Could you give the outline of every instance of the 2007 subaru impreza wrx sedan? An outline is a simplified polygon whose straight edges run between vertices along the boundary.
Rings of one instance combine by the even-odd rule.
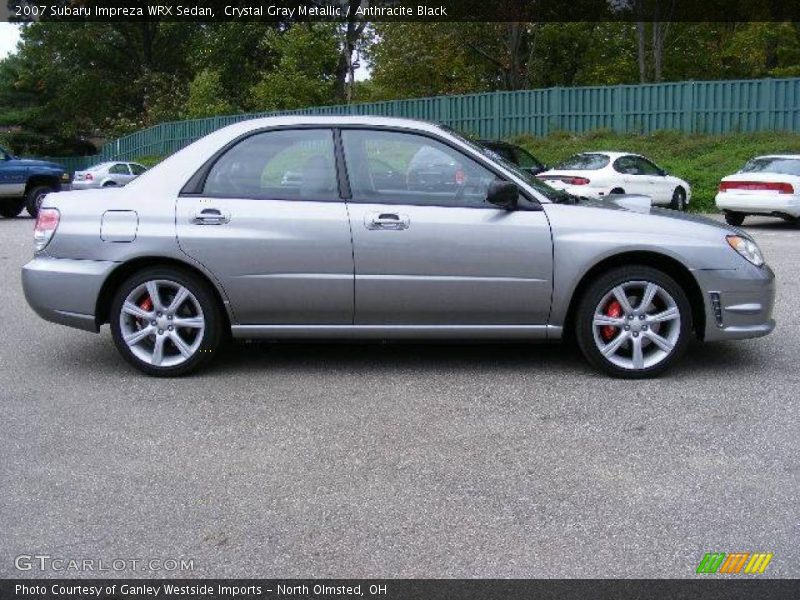
[[[708,341],[758,337],[773,331],[774,277],[754,241],[738,229],[668,210],[649,208],[627,209],[613,203],[579,199],[553,189],[476,144],[441,126],[409,120],[359,117],[279,117],[242,122],[214,132],[170,157],[123,188],[47,195],[35,227],[35,258],[22,269],[27,301],[44,319],[95,332],[109,322],[116,347],[127,361],[149,375],[182,375],[209,361],[229,332],[236,338],[510,339],[557,340],[571,331],[589,362],[614,376],[648,377],[662,372],[680,356],[692,335]],[[422,154],[432,157],[430,170],[413,157]]]

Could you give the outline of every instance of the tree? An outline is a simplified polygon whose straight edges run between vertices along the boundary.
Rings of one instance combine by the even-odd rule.
[[[336,69],[339,53],[336,24],[332,23],[295,24],[285,31],[269,30],[261,41],[263,49],[277,56],[275,67],[262,73],[259,80],[250,91],[251,101],[256,110],[265,111],[299,108],[309,106],[331,104],[334,100],[334,83],[336,79]]]
[[[200,118],[233,113],[235,108],[227,98],[222,82],[222,78],[219,71],[206,69],[197,74],[189,85],[188,95],[185,105],[184,113],[186,118]]]

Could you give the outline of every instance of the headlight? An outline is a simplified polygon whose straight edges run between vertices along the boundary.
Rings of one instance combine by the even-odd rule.
[[[763,265],[765,261],[761,252],[755,242],[744,237],[733,235],[728,235],[726,239],[729,245],[744,258],[755,266],[759,267]]]

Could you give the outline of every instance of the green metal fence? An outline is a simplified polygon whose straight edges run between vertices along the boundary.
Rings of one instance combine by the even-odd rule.
[[[688,81],[671,83],[543,89],[410,99],[361,104],[315,107],[291,111],[234,115],[163,123],[110,142],[103,147],[99,155],[89,157],[49,158],[74,170],[102,160],[131,160],[145,156],[164,156],[219,128],[241,120],[282,114],[365,115],[397,116],[441,122],[467,133],[489,138],[503,138],[525,133],[542,137],[557,130],[580,133],[598,129],[609,129],[619,132],[649,133],[658,130],[677,130],[689,133],[710,133],[717,134],[777,130],[800,132],[800,78],[712,81]]]

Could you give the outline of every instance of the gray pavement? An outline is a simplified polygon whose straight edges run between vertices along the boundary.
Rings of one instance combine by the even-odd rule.
[[[0,577],[56,576],[333,577],[689,577],[706,551],[774,552],[766,577],[800,577],[800,392],[800,230],[778,221],[750,219],[749,226],[779,279],[776,333],[760,340],[710,345],[693,344],[685,360],[659,381],[615,381],[591,372],[575,350],[553,345],[299,345],[234,345],[209,371],[181,380],[151,380],[132,371],[115,352],[107,327],[99,336],[44,323],[27,307],[20,289],[19,268],[31,257],[32,220],[0,221]],[[104,560],[192,559],[194,570],[98,572],[15,570],[15,556],[37,554],[66,559]]]

